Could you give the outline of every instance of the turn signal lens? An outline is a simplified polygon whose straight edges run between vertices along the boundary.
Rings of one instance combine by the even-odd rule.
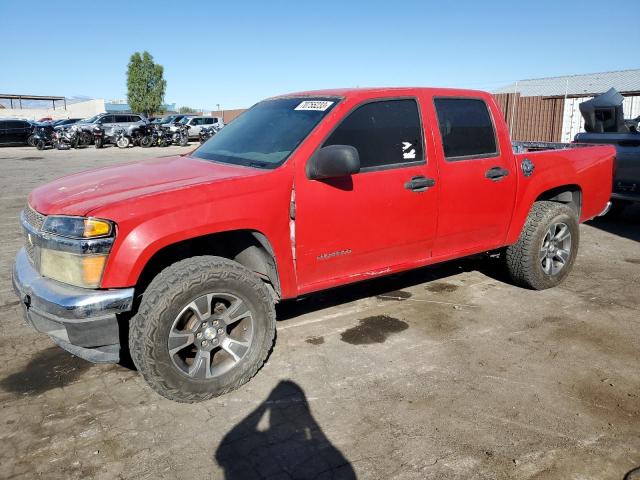
[[[92,218],[88,218],[84,220],[84,230],[83,235],[85,238],[89,238],[110,235],[112,227],[110,223],[106,221]]]

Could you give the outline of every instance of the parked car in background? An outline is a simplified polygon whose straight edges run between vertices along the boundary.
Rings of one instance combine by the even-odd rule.
[[[36,121],[39,123],[49,122],[53,121],[53,118],[51,117],[43,117]]]
[[[638,119],[624,120],[623,97],[614,88],[603,94],[580,104],[580,110],[585,121],[585,132],[576,134],[574,141],[578,143],[601,144],[609,144],[614,146],[616,151],[612,198],[612,206],[610,212],[611,216],[620,215],[630,204],[640,202],[640,133],[638,129]]]
[[[159,119],[157,119],[153,122],[154,124],[165,125],[170,125],[179,122],[183,119],[187,117],[191,117],[194,115],[182,114],[171,114],[173,115],[168,115]]]
[[[220,117],[202,116],[195,116],[191,117],[186,117],[182,119],[179,123],[185,125],[189,127],[188,134],[189,138],[200,138],[200,132],[203,127],[212,127],[217,130],[221,129],[224,125]]]
[[[124,128],[134,125],[143,125],[147,124],[147,120],[143,116],[136,114],[120,114],[102,113],[88,119],[82,120],[76,123],[81,129],[92,132],[93,126],[98,125],[105,130],[108,131],[115,127]]]
[[[151,388],[173,401],[196,402],[229,392],[249,381],[261,367],[273,346],[276,328],[275,302],[359,281],[489,251],[500,255],[515,284],[538,290],[560,285],[569,274],[578,254],[579,224],[602,213],[609,204],[614,151],[611,146],[574,148],[568,143],[553,151],[514,153],[507,126],[494,98],[486,92],[435,88],[320,90],[281,96],[258,103],[190,154],[106,167],[61,178],[32,191],[21,217],[26,246],[17,253],[12,282],[29,323],[75,355],[96,362],[118,362],[123,334],[128,329],[128,346],[135,365]]]
[[[28,144],[28,138],[32,135],[35,125],[25,120],[9,119],[0,119],[0,145],[19,145]]]
[[[77,123],[83,119],[80,118],[71,118],[67,119],[62,119],[52,122],[52,126],[55,127],[62,127],[70,125]]]

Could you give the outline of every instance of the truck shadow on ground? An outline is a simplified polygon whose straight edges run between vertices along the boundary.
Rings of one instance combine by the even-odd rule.
[[[50,390],[64,386],[74,381],[91,368],[92,364],[84,360],[78,358],[55,346],[37,352],[21,370],[10,375],[0,381],[0,388],[5,391],[17,394],[40,394]]]
[[[613,216],[609,214],[602,217],[597,217],[587,223],[589,225],[600,230],[605,231],[640,243],[640,203],[627,208],[618,216]]]
[[[311,312],[348,303],[360,299],[377,296],[383,299],[395,299],[400,300],[408,298],[412,295],[402,289],[430,282],[434,282],[426,287],[434,293],[455,291],[456,286],[437,282],[442,279],[466,272],[477,271],[499,282],[512,284],[504,263],[501,259],[482,255],[477,255],[462,259],[439,264],[371,280],[364,281],[308,295],[296,300],[283,301],[276,306],[277,316],[278,321],[290,319]]]
[[[333,446],[311,414],[305,394],[301,387],[291,381],[281,381],[264,401],[224,437],[215,454],[215,460],[223,468],[225,480],[274,478],[317,479],[356,479],[355,473],[350,463],[337,448]]]

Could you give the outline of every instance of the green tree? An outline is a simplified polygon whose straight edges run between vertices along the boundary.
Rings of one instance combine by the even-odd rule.
[[[179,113],[182,114],[190,114],[197,113],[197,110],[191,107],[185,106],[183,106],[179,108]]]
[[[166,88],[166,82],[163,77],[163,68],[161,65],[154,63],[152,55],[145,51],[143,53],[135,52],[130,58],[127,73],[127,99],[132,111],[137,113],[141,113],[147,116],[157,112],[161,112]]]

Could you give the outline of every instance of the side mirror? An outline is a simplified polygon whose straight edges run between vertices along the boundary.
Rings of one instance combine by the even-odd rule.
[[[360,172],[360,163],[358,151],[355,147],[347,145],[332,145],[321,148],[307,161],[306,170],[307,177],[311,180],[315,180],[342,177],[351,175]]]

